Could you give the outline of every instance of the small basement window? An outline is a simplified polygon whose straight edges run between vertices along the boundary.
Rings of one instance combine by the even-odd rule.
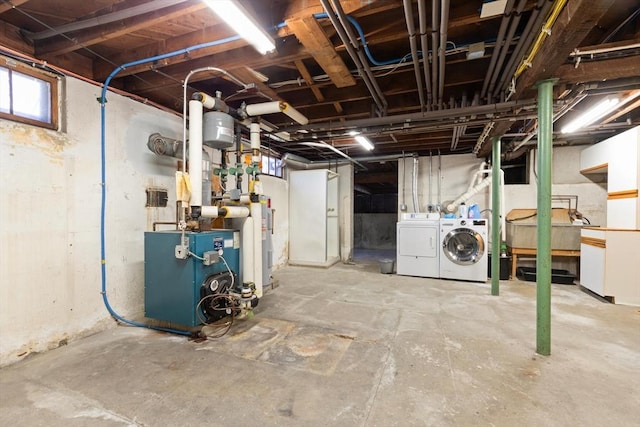
[[[271,156],[266,155],[262,155],[262,174],[274,176],[282,178],[283,173],[282,172],[282,160],[278,158]]]
[[[55,76],[9,58],[0,56],[0,118],[52,129],[58,129],[58,82]]]
[[[528,153],[512,160],[501,162],[501,167],[504,172],[505,185],[514,184],[529,184],[528,163],[529,156]]]

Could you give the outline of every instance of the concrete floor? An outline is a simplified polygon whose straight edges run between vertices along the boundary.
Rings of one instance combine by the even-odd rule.
[[[640,309],[605,303],[581,291],[577,286],[552,285],[552,356],[544,357],[535,354],[535,284],[516,281],[502,283],[500,297],[489,296],[489,284],[455,282],[380,274],[376,263],[336,266],[326,270],[291,266],[275,272],[279,286],[264,296],[254,318],[237,322],[225,338],[197,343],[178,336],[122,326],[92,336],[0,370],[0,425],[51,426],[195,426],[464,426],[471,425],[524,426],[637,426],[640,419]]]

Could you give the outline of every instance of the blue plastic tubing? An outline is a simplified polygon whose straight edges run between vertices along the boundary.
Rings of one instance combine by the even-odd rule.
[[[129,67],[140,65],[184,54],[204,48],[216,46],[238,40],[240,36],[233,36],[222,39],[196,45],[164,54],[141,59],[123,64],[114,69],[104,82],[100,98],[101,110],[101,219],[100,226],[101,248],[101,292],[104,304],[110,315],[120,322],[134,326],[190,336],[190,332],[154,326],[126,319],[117,313],[110,305],[107,294],[105,227],[106,195],[106,105],[107,101],[106,94],[111,80],[121,71]],[[372,64],[379,66],[399,63],[403,58],[394,59],[380,62],[374,59],[369,51],[364,33],[360,25],[354,18],[347,16],[348,20],[355,28],[362,41],[365,53]],[[313,16],[317,19],[325,19],[329,17],[326,13],[318,13]],[[274,28],[278,29],[284,27],[286,23],[281,23]]]

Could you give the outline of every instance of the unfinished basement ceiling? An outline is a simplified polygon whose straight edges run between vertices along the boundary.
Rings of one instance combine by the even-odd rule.
[[[558,144],[591,144],[640,124],[640,98],[630,101],[592,126],[570,135],[560,134],[560,126],[606,96],[626,97],[640,89],[640,8],[636,0],[502,0],[491,2],[460,0],[369,1],[355,0],[249,0],[242,3],[276,39],[276,51],[263,56],[240,38],[154,62],[127,68],[116,74],[110,85],[180,113],[183,107],[182,82],[190,70],[208,66],[224,69],[247,85],[241,86],[215,73],[194,75],[188,90],[218,93],[232,107],[271,100],[285,100],[309,118],[309,124],[301,127],[282,114],[263,116],[275,133],[287,131],[291,140],[263,137],[263,144],[281,154],[289,152],[313,160],[333,160],[341,158],[333,150],[303,143],[325,141],[353,157],[384,157],[363,162],[367,170],[357,167],[356,184],[374,193],[396,192],[396,164],[383,156],[470,153],[483,157],[490,153],[490,136],[502,136],[505,152],[534,143],[536,127],[535,82],[550,77],[558,78],[554,94],[556,118],[554,142]],[[14,51],[43,60],[102,83],[116,67],[137,60],[236,36],[201,0],[95,0],[0,0],[0,43]],[[371,153],[362,149],[348,133],[356,130],[368,136],[376,147]]]

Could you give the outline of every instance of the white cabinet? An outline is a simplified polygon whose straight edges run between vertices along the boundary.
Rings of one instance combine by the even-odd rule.
[[[338,204],[338,174],[325,169],[311,170],[291,171],[288,178],[289,188],[289,263],[293,265],[304,265],[328,267],[339,261],[339,227]]]
[[[581,255],[582,259],[580,273],[580,285],[603,297],[611,298],[614,303],[640,306],[640,264],[635,259],[636,250],[640,245],[640,230],[602,229],[584,227],[582,231],[581,240]]]

